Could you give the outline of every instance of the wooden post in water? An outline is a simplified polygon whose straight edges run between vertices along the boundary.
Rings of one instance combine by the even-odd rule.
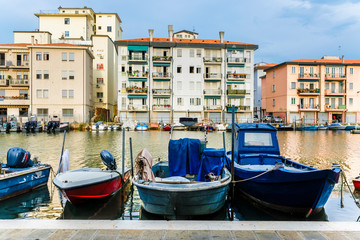
[[[231,215],[230,217],[232,222],[234,219],[234,198],[235,184],[234,179],[235,181],[234,174],[234,166],[235,156],[234,152],[235,138],[235,107],[236,106],[232,105],[232,138],[231,145],[232,150],[231,157],[232,158],[231,165],[231,173],[232,181],[231,188],[232,186],[231,192],[232,196],[231,197]]]
[[[133,171],[133,160],[132,145],[132,139],[130,136],[129,140],[130,146],[130,153],[131,167],[131,176],[133,177],[134,176]]]
[[[125,131],[123,131],[122,147],[122,179],[124,179],[125,175],[124,177],[125,162]]]

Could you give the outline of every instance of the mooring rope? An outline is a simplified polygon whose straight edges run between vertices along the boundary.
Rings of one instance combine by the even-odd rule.
[[[274,168],[268,170],[255,176],[245,179],[238,180],[236,181],[232,181],[232,183],[236,183],[249,181],[257,178],[268,173],[273,171],[284,167],[285,166],[281,163],[276,163],[274,167]]]

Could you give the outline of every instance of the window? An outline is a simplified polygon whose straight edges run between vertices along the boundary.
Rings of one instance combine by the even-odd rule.
[[[37,109],[37,115],[40,116],[48,116],[48,109]]]
[[[74,53],[69,53],[69,61],[74,61]]]
[[[349,71],[352,76],[353,73],[353,68],[350,68]]]
[[[62,61],[67,61],[67,53],[62,53]]]
[[[349,105],[353,105],[353,98],[349,98]]]
[[[125,72],[125,66],[121,66],[121,72]]]
[[[42,60],[42,53],[41,52],[37,52],[36,55],[36,60]]]
[[[4,97],[5,95],[5,90],[0,90],[0,97]]]
[[[103,92],[97,92],[97,98],[103,98]]]
[[[69,71],[69,78],[70,80],[74,80],[74,71]]]
[[[196,73],[201,73],[201,67],[197,67],[196,69]]]
[[[36,73],[36,79],[42,79],[42,71],[41,70],[37,70]]]
[[[182,49],[177,49],[177,57],[182,57]]]
[[[275,99],[273,99],[273,106],[275,106]]]
[[[292,74],[296,74],[296,67],[294,66],[291,67],[291,72]]]
[[[44,70],[44,79],[49,79],[49,71],[48,70]]]
[[[65,37],[69,37],[69,31],[65,31]]]
[[[272,92],[275,92],[275,85],[272,85]]]
[[[201,50],[199,49],[197,49],[196,54],[197,57],[201,57],[202,53],[201,55]]]
[[[326,90],[330,89],[330,85],[327,81],[325,84],[325,90]]]
[[[181,73],[182,72],[182,68],[183,67],[179,66],[177,68],[177,73]]]
[[[190,98],[190,105],[195,105],[195,98]]]
[[[177,105],[182,106],[183,104],[183,98],[177,98]]]
[[[304,89],[305,87],[304,83],[300,83],[300,89]]]
[[[264,146],[271,147],[273,146],[271,133],[260,133],[246,132],[244,136],[244,146]]]
[[[73,117],[73,109],[62,109],[62,116],[65,117]]]
[[[195,99],[196,101],[196,105],[199,105],[197,106],[201,105],[201,98],[197,98]]]
[[[291,89],[296,89],[296,82],[291,82]]]
[[[194,73],[194,66],[190,66],[189,71],[189,73]]]
[[[107,32],[112,32],[112,26],[107,26]]]
[[[69,23],[70,25],[70,18],[64,18],[64,24],[68,25]]]
[[[44,89],[43,92],[43,98],[48,98],[49,96],[49,94],[48,89]]]
[[[352,90],[353,90],[353,83],[349,83],[349,89]]]
[[[74,90],[69,90],[69,98],[74,98]]]
[[[67,80],[67,71],[62,71],[62,80]]]
[[[29,55],[28,54],[24,54],[23,56],[23,60],[26,61],[30,60],[29,59]]]
[[[325,73],[328,74],[330,73],[329,67],[326,67],[325,71],[326,69]]]
[[[46,51],[43,55],[43,60],[49,61],[47,60],[49,60],[49,53],[47,52]]]
[[[28,108],[19,108],[19,116],[22,117],[27,117],[28,115]]]
[[[275,70],[273,70],[273,78],[275,78]]]
[[[21,72],[17,72],[17,77],[16,78],[17,80],[21,80],[22,78],[22,73]]]
[[[42,98],[43,97],[42,90],[41,89],[37,89],[36,93],[37,91],[37,98]]]
[[[25,72],[23,78],[25,79],[23,80],[28,80],[29,78],[28,79],[28,74],[29,73]],[[0,78],[1,80],[1,75]]]
[[[28,99],[28,90],[19,90],[19,94],[22,98],[27,99]]]
[[[67,90],[62,90],[62,98],[67,98]]]
[[[190,57],[195,57],[195,50],[194,49],[190,49]]]
[[[291,98],[291,104],[294,104],[292,105],[296,104],[295,101],[296,101],[295,98]]]
[[[314,74],[314,67],[310,67],[310,74]]]
[[[328,105],[329,105],[329,101],[330,103],[329,98],[325,98],[325,104]]]

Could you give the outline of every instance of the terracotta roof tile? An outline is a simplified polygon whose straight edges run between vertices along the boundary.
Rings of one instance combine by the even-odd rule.
[[[84,46],[71,44],[65,43],[55,43],[53,44],[35,44],[32,46],[55,46],[72,47],[82,47]],[[12,43],[10,44],[0,44],[0,47],[28,47],[33,45],[30,43]]]
[[[322,64],[331,63],[339,63],[339,64],[343,63],[343,60],[341,59],[300,59],[296,60],[292,60],[287,62],[290,63],[318,63]],[[344,63],[350,64],[353,63],[360,63],[360,60],[344,60]]]

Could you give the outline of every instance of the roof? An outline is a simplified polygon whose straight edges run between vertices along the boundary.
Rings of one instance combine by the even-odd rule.
[[[277,65],[279,64],[273,63],[268,63],[270,64],[265,64],[256,66],[255,69],[266,69]]]
[[[182,32],[186,32],[190,34],[197,34],[198,36],[198,33],[192,31],[184,30],[180,30],[182,31],[178,31],[174,33],[174,34]]]
[[[52,47],[82,47],[84,46],[71,44],[66,43],[62,43],[44,44],[40,44],[22,43],[13,43],[11,44],[0,44],[0,47],[32,47],[36,46],[39,47],[47,46]]]
[[[277,130],[274,126],[270,124],[258,123],[239,123],[235,126],[240,130],[260,130],[275,131]]]

